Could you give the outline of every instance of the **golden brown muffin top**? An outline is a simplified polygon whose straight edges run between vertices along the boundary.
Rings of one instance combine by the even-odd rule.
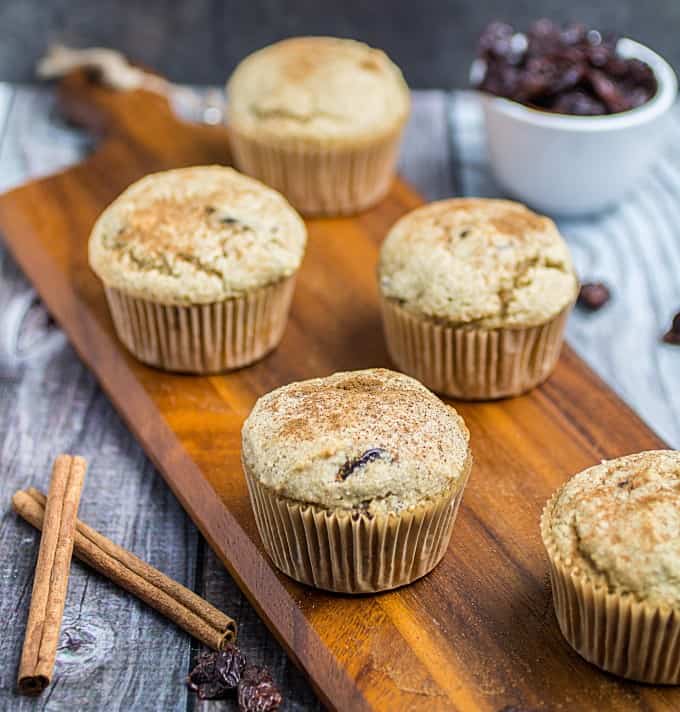
[[[596,582],[602,582],[615,592],[633,593],[638,599],[680,607],[680,452],[669,450],[643,452],[603,462],[574,476],[562,487],[547,514],[549,535],[560,558],[567,566],[575,568]]]
[[[396,512],[413,507],[447,491],[464,473],[469,455],[469,434],[461,417],[415,379],[383,368],[341,373],[287,385],[260,398],[243,426],[243,459],[248,470],[264,485],[291,499],[339,509],[360,509],[371,512]]]
[[[438,201],[416,209],[399,220],[390,231],[381,248],[379,274],[381,290],[386,297],[399,301],[406,308],[420,315],[458,326],[467,325],[484,328],[532,326],[548,322],[574,301],[578,286],[568,248],[552,220],[533,212],[520,203],[504,200],[466,198]]]
[[[329,37],[298,37],[277,42],[250,55],[239,64],[227,84],[229,123],[242,132],[258,137],[266,136],[269,140],[294,139],[340,143],[359,142],[388,134],[400,129],[408,116],[410,101],[408,90],[400,71],[383,52],[356,41]]]
[[[306,244],[306,229],[300,217],[279,193],[229,168],[218,166],[209,166],[172,170],[149,175],[127,188],[102,214],[93,228],[89,245],[90,263],[93,269],[106,284],[133,296],[167,304],[199,304],[219,301],[275,282],[294,273],[300,265]]]

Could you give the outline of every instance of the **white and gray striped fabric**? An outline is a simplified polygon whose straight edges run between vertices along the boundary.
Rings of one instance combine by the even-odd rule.
[[[612,288],[613,300],[598,313],[575,312],[568,325],[568,341],[579,353],[671,446],[680,447],[680,398],[673,397],[680,375],[680,348],[661,343],[660,338],[680,305],[680,146],[673,140],[654,168],[616,210],[588,219],[558,221],[572,249],[579,276],[586,281],[604,281]],[[428,200],[456,195],[499,196],[486,160],[482,119],[475,95],[469,92],[417,91],[413,93],[413,112],[402,149],[401,172]],[[90,143],[84,135],[62,124],[55,115],[50,94],[42,88],[0,86],[0,127],[5,137],[0,144],[0,191],[30,178],[59,169],[81,158]],[[59,337],[51,334],[48,341],[20,339],[22,314],[33,313],[31,293],[22,280],[6,279],[0,284],[0,371],[9,372],[60,343]],[[177,112],[192,120],[219,120],[222,109],[219,91],[181,88],[174,97]],[[680,145],[680,127],[676,113],[675,137]]]

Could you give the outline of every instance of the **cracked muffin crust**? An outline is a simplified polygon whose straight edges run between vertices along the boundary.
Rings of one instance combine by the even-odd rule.
[[[337,143],[361,141],[396,132],[403,124],[409,112],[409,92],[401,73],[383,52],[356,41],[329,37],[299,37],[281,41],[253,53],[239,64],[228,83],[228,121],[241,132],[271,139],[284,137]]]
[[[257,526],[264,546],[277,568],[296,580],[326,590],[347,593],[371,593],[405,585],[427,574],[439,563],[447,549],[472,463],[467,427],[454,409],[447,406],[414,379],[382,368],[342,373],[283,386],[260,398],[242,428],[242,462]]]
[[[217,373],[251,364],[275,348],[283,336],[298,270],[306,244],[306,229],[300,217],[279,193],[224,166],[202,166],[165,171],[147,176],[127,188],[99,217],[89,239],[89,264],[102,281],[118,338],[135,357],[147,364],[172,371],[195,373]]]
[[[655,605],[664,604],[680,608],[680,452],[668,450],[643,452],[603,462],[576,475],[563,486],[546,511],[544,529],[545,544],[567,567],[597,584],[604,584],[612,593],[632,593],[637,599]]]
[[[300,265],[306,244],[306,229],[300,217],[279,193],[227,167],[207,166],[172,170],[149,175],[127,188],[102,214],[94,226],[89,243],[90,265],[107,286],[123,291],[129,296],[169,305],[207,304],[222,301],[277,282],[295,273]]]
[[[383,295],[415,313],[455,327],[469,326],[486,329],[531,326],[544,323],[557,315],[575,300],[577,283],[568,248],[551,219],[536,214],[521,204],[504,200],[478,199],[450,199],[429,204],[406,215],[394,225],[382,246],[379,267],[380,285]]]
[[[504,200],[464,198],[430,203],[402,217],[391,229],[381,247],[378,272],[384,330],[390,356],[400,369],[415,377],[436,392],[467,400],[485,400],[520,395],[545,381],[553,371],[560,354],[567,318],[576,297],[578,285],[566,244],[550,219],[536,214],[520,204]]]
[[[556,492],[544,508],[541,520],[541,536],[547,552],[555,613],[562,633],[571,646],[587,660],[605,670],[628,679],[655,684],[680,684],[680,451],[659,450],[638,453],[602,462],[575,475]]]
[[[374,514],[404,511],[442,495],[466,475],[469,467],[469,434],[461,417],[414,379],[385,369],[369,369],[361,371],[338,373],[331,376],[286,385],[260,398],[244,424],[242,457],[246,468],[262,485],[278,494],[299,502],[317,504],[327,509],[357,510]]]

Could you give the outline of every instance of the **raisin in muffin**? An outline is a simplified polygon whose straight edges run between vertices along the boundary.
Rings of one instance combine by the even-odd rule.
[[[402,586],[428,573],[444,555],[471,465],[468,430],[454,409],[446,405],[414,379],[385,369],[371,369],[289,384],[260,398],[242,428],[242,460],[260,534],[266,549],[279,569],[298,581],[336,592],[367,593]]]
[[[229,168],[214,166],[179,169],[149,175],[132,185],[103,212],[93,228],[89,244],[90,266],[103,282],[116,330],[122,342],[140,361],[169,370],[200,373],[217,372],[250,364],[274,348],[282,337],[293,292],[295,277],[306,247],[306,229],[302,220],[280,194]]]
[[[610,672],[643,682],[680,684],[680,452],[664,450],[643,452],[603,462],[572,477],[553,497],[545,508],[541,523],[542,537],[549,556],[555,607],[561,630],[571,645],[587,660]]]
[[[402,130],[409,114],[410,102],[409,92],[400,71],[383,52],[356,41],[329,37],[298,37],[279,42],[251,54],[238,65],[227,85],[228,115],[233,153],[237,167],[282,192],[298,210],[309,215],[351,214],[376,203],[387,192],[393,176]]]
[[[389,353],[397,366],[437,392],[464,399],[488,399],[517,395],[537,385],[550,375],[558,359],[567,317],[576,299],[578,285],[568,248],[552,221],[513,201],[484,199],[453,199],[430,203],[404,216],[392,227],[381,248],[379,274],[384,326]]]

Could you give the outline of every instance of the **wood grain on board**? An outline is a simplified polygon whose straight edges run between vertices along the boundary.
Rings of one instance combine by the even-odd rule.
[[[79,359],[60,328],[51,322],[42,301],[32,298],[32,289],[5,246],[0,232],[0,509],[0,608],[0,620],[7,621],[0,653],[0,710],[66,712],[74,710],[181,710],[185,712],[236,712],[236,700],[201,701],[183,683],[202,647],[171,622],[76,560],[72,566],[65,617],[53,684],[39,700],[22,697],[16,693],[16,673],[20,657],[40,534],[13,512],[10,498],[17,489],[33,485],[47,489],[53,455],[63,451],[84,453],[90,465],[80,510],[84,519],[111,538],[239,620],[239,645],[250,661],[269,667],[285,698],[280,712],[318,712],[322,708],[306,679],[281,648],[177,501],[86,366]],[[56,94],[51,86],[14,86],[0,84],[0,192],[80,162],[93,143],[86,132],[63,120],[55,108]],[[197,120],[204,113],[203,91],[180,89],[183,114]],[[33,307],[18,325],[13,316],[26,299]],[[15,352],[25,359],[19,368],[13,366]],[[19,343],[16,352],[2,346]]]
[[[632,684],[599,672],[572,652],[560,636],[552,611],[546,565],[538,533],[538,515],[549,494],[572,473],[604,457],[663,445],[568,348],[550,382],[526,397],[495,403],[458,405],[470,428],[476,462],[448,553],[434,573],[406,589],[371,597],[332,596],[296,584],[275,572],[261,549],[239,464],[240,426],[257,396],[284,383],[338,370],[389,365],[381,332],[374,272],[378,245],[392,222],[421,201],[405,184],[397,182],[387,199],[374,209],[352,219],[309,221],[310,240],[286,334],[279,350],[255,366],[223,376],[200,378],[168,374],[142,366],[125,353],[114,334],[101,287],[87,265],[86,243],[91,226],[102,208],[132,181],[153,170],[201,163],[228,162],[228,137],[224,128],[182,124],[173,116],[163,98],[146,92],[115,94],[91,84],[84,75],[74,75],[63,84],[63,104],[70,117],[98,131],[103,140],[89,159],[65,172],[24,186],[0,197],[0,225],[10,249],[171,488],[274,633],[307,674],[321,697],[334,710],[428,709],[499,710],[509,706],[525,709],[678,709],[679,691]]]

